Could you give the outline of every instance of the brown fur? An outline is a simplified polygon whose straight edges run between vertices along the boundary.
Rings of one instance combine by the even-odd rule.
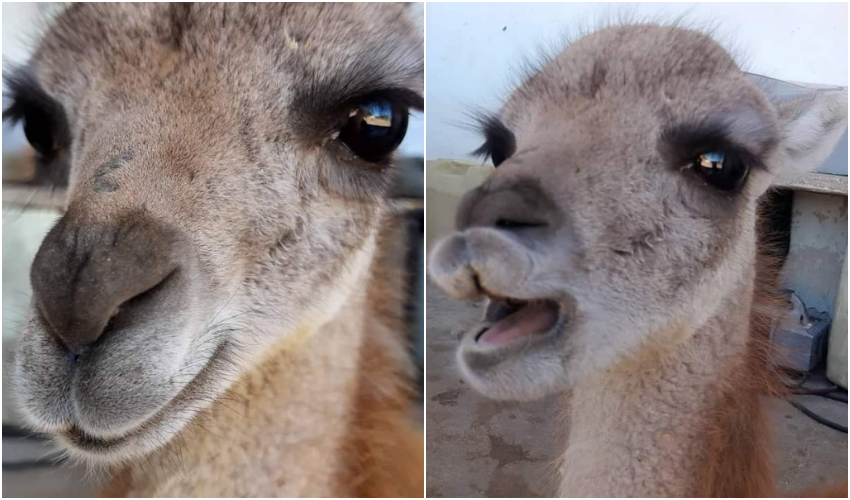
[[[562,390],[567,393],[569,436],[561,459],[560,496],[757,496],[774,494],[769,425],[760,399],[778,393],[767,342],[777,267],[757,255],[757,216],[759,199],[779,176],[795,175],[824,161],[847,127],[847,89],[817,91],[798,99],[775,102],[742,72],[728,52],[706,34],[677,26],[646,24],[609,26],[579,38],[531,71],[496,115],[483,119],[485,143],[479,152],[490,155],[498,169],[485,183],[465,196],[456,216],[457,231],[435,244],[429,260],[429,275],[459,300],[488,295],[492,311],[462,336],[456,359],[469,385],[487,396],[502,399],[531,399]],[[504,320],[513,336],[501,343],[482,333],[507,313],[499,298],[545,302],[525,325],[541,331],[519,331],[522,320]],[[730,161],[716,170],[695,160],[710,152],[723,152]]]
[[[26,66],[8,77],[10,102],[3,119],[22,120],[41,163],[68,185],[68,209],[42,244],[33,269],[34,299],[16,356],[15,393],[31,427],[51,435],[71,457],[108,471],[124,469],[105,492],[144,496],[346,496],[362,494],[422,495],[422,434],[410,420],[412,365],[403,332],[404,238],[388,195],[395,171],[392,136],[381,145],[356,139],[366,109],[377,100],[393,109],[392,132],[401,132],[405,113],[423,107],[423,39],[411,7],[403,4],[258,3],[232,4],[72,4],[52,21]]]
[[[791,396],[781,377],[776,358],[781,355],[769,339],[776,318],[787,306],[787,299],[778,293],[782,271],[781,261],[775,254],[773,239],[776,235],[765,232],[763,218],[769,216],[769,207],[761,206],[759,230],[759,253],[756,265],[755,287],[750,317],[750,328],[743,370],[727,377],[725,395],[708,418],[707,443],[709,460],[706,464],[696,496],[709,497],[774,497],[791,492],[778,492],[774,475],[775,443],[772,438],[772,425],[764,403],[766,397],[786,398]],[[824,486],[811,487],[792,496],[803,497],[847,497],[847,481]]]
[[[774,350],[769,342],[773,319],[783,306],[783,299],[776,294],[781,268],[780,262],[769,254],[765,241],[770,236],[759,232],[760,249],[755,276],[755,285],[750,316],[749,338],[746,345],[742,370],[726,376],[724,394],[707,418],[706,443],[708,460],[706,464],[695,496],[714,497],[753,497],[776,496],[776,491],[773,473],[771,428],[763,403],[765,397],[782,395],[783,390],[771,359]]]
[[[405,497],[418,496],[424,492],[424,433],[414,427],[410,419],[411,410],[418,409],[409,402],[415,397],[410,381],[414,375],[410,364],[400,364],[397,359],[408,350],[408,346],[399,344],[389,333],[404,330],[403,297],[405,278],[403,274],[405,250],[400,244],[404,232],[399,227],[393,232],[384,232],[378,243],[384,248],[384,265],[376,267],[369,290],[369,300],[376,318],[383,319],[371,330],[375,334],[367,338],[361,349],[361,361],[363,368],[359,379],[354,427],[346,445],[351,461],[349,477],[346,481],[352,485],[353,497]]]
[[[349,328],[330,327],[314,334],[302,344],[283,347],[235,384],[231,390],[187,428],[178,442],[149,460],[129,467],[118,473],[104,490],[102,496],[166,496],[201,495],[263,496],[284,495],[363,497],[419,497],[424,491],[424,435],[412,421],[414,391],[411,386],[412,366],[407,356],[408,346],[399,333],[404,331],[402,300],[404,293],[405,274],[398,261],[403,252],[402,233],[397,222],[387,223],[380,239],[382,252],[375,265],[366,296],[373,312],[364,318],[362,341]],[[316,456],[317,463],[328,462],[325,470],[313,468],[314,478],[294,490],[287,480],[296,478],[285,464],[311,460],[280,444],[278,449],[269,449],[277,431],[287,433],[287,421],[274,418],[294,402],[315,406],[318,418],[329,418],[323,405],[344,408],[338,414],[345,427],[337,433],[343,438],[339,444],[334,444],[336,434],[318,428],[317,440],[329,435],[326,442],[338,451],[335,458]],[[276,472],[264,474],[278,481],[279,488],[269,489],[261,485],[269,482],[250,473],[237,482],[215,480],[259,465],[243,459],[233,452],[234,446],[242,446],[245,452],[269,454],[278,458],[269,464]],[[336,392],[317,402],[297,399],[314,390],[309,380],[322,377],[326,369],[345,371],[350,366],[351,376],[342,378]],[[243,445],[245,433],[256,435],[268,443],[261,447]],[[341,336],[347,338],[340,349],[318,349]],[[308,381],[302,389],[294,388],[295,379]],[[344,395],[352,389],[354,395],[347,404]],[[346,360],[357,359],[355,364],[347,365]],[[351,357],[351,348],[360,352]]]

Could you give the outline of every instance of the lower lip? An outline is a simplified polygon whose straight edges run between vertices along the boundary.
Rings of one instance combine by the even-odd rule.
[[[111,438],[100,438],[93,436],[76,426],[64,432],[65,438],[73,443],[75,447],[90,451],[101,451],[106,450],[115,446],[125,439],[125,437]]]
[[[207,361],[205,366],[197,376],[185,386],[181,390],[173,399],[157,410],[153,417],[143,422],[137,427],[123,435],[107,438],[94,436],[82,429],[76,424],[71,424],[70,428],[60,433],[76,447],[94,453],[108,450],[122,444],[126,440],[146,430],[161,412],[168,411],[175,399],[189,391],[195,386],[203,382],[202,377],[209,376],[208,372],[214,363],[218,362],[228,344],[226,341],[218,345],[215,351]]]
[[[560,314],[559,308],[549,303],[527,305],[502,319],[477,335],[475,341],[482,344],[492,346],[504,346],[522,338],[543,334],[551,330],[558,322]]]

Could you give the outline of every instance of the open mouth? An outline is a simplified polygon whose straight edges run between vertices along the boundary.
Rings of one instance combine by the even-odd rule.
[[[553,330],[560,321],[562,315],[561,306],[555,301],[546,299],[524,300],[520,299],[491,297],[485,315],[486,326],[478,332],[475,338],[476,343],[494,346],[502,346],[526,337],[545,334]]]

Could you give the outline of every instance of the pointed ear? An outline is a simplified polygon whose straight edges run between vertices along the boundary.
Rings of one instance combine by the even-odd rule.
[[[780,147],[784,157],[784,169],[799,173],[811,171],[820,166],[831,154],[847,129],[848,123],[848,94],[846,88],[825,90],[813,90],[806,94],[777,104],[782,134]]]
[[[793,175],[811,171],[818,167],[829,157],[847,129],[848,123],[848,88],[804,86],[754,74],[746,74],[747,78],[764,92],[777,109],[780,129],[780,175]]]

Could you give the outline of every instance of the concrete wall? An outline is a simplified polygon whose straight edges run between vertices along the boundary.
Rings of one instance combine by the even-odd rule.
[[[833,319],[836,315],[835,307],[839,286],[839,281],[847,249],[848,227],[847,209],[848,211],[848,197],[800,191],[795,191],[791,227],[791,238],[789,254],[785,264],[785,286],[794,290],[809,307],[814,307],[821,311],[827,311]]]
[[[836,303],[836,314],[831,327],[827,357],[827,375],[829,379],[846,390],[848,386],[848,291],[847,286],[840,286]],[[848,275],[847,276],[848,264],[845,256],[844,262],[839,283],[847,283]]]
[[[637,16],[668,20],[684,14],[696,26],[714,24],[721,41],[737,48],[749,71],[784,80],[831,85],[848,86],[848,8],[846,3],[711,3],[645,4],[525,3],[430,3],[426,5],[427,39],[428,138],[427,159],[454,158],[470,158],[468,153],[480,145],[480,136],[458,125],[470,122],[464,113],[472,106],[494,111],[511,88],[511,68],[516,68],[524,56],[536,53],[537,46],[558,41],[560,33],[581,26],[591,26],[597,21],[631,12]]]

